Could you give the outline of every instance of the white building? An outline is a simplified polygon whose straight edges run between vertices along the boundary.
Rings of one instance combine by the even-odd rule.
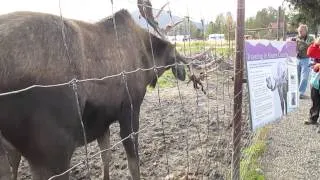
[[[208,40],[211,41],[224,41],[225,39],[225,35],[223,34],[209,34]]]
[[[179,42],[188,41],[190,37],[189,35],[178,35],[174,36],[167,36],[167,39],[171,42]]]

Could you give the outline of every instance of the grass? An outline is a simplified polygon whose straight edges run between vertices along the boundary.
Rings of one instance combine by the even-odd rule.
[[[232,41],[230,45],[227,41],[223,42],[216,42],[204,41],[206,42],[200,41],[192,41],[189,45],[189,42],[182,43],[178,43],[177,42],[176,47],[179,52],[179,53],[189,55],[190,53],[192,54],[199,53],[204,51],[204,48],[207,49],[211,48],[213,54],[221,56],[230,56],[235,53],[233,48],[235,44]]]
[[[176,80],[173,74],[171,69],[170,69],[166,71],[161,75],[163,76],[159,77],[157,84],[160,88],[168,88],[175,87],[176,85]],[[153,88],[149,86],[147,89],[148,91],[152,91],[156,88]]]
[[[192,41],[189,46],[189,42],[183,43],[178,43],[177,42],[176,47],[179,53],[189,55],[190,51],[192,53],[191,54],[203,52],[204,49],[212,48],[212,53],[216,55],[223,56],[225,57],[232,56],[233,52],[233,50],[228,48],[228,42],[225,42],[221,44],[220,42],[200,41]],[[157,83],[157,86],[158,84],[160,88],[168,88],[175,87],[176,85],[176,80],[171,70],[171,69],[164,72],[164,73],[159,79]],[[154,90],[154,88],[148,86],[147,91],[149,92]],[[188,78],[185,80],[188,81]]]
[[[242,151],[243,156],[240,162],[240,173],[241,179],[246,180],[265,180],[265,178],[263,174],[260,170],[259,160],[261,156],[262,156],[266,149],[267,144],[266,143],[267,135],[269,131],[269,127],[266,127],[259,129],[256,135],[253,139],[253,143]]]
[[[170,69],[166,71],[165,71],[162,76],[158,79],[158,84],[160,88],[174,87],[176,84],[176,80],[173,74],[171,69]]]

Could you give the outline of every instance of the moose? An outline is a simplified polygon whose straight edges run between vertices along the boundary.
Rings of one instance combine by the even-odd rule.
[[[163,35],[151,34],[137,25],[126,10],[120,10],[113,15],[94,23],[87,23],[82,21],[69,19],[62,19],[58,16],[44,13],[32,12],[14,12],[0,16],[0,93],[10,92],[28,87],[35,84],[47,85],[68,82],[72,79],[84,79],[108,76],[123,72],[121,76],[117,76],[99,81],[85,81],[76,83],[78,96],[75,96],[74,89],[70,86],[66,85],[47,88],[37,87],[17,93],[0,96],[0,131],[3,137],[2,145],[8,149],[8,157],[15,179],[21,155],[25,157],[30,165],[33,179],[38,180],[47,179],[68,169],[71,157],[76,147],[83,146],[86,139],[89,143],[97,139],[100,149],[107,149],[110,145],[109,139],[110,133],[109,128],[110,124],[118,122],[120,126],[120,134],[127,157],[129,171],[133,180],[140,179],[138,144],[138,136],[135,132],[139,132],[139,118],[140,108],[148,86],[156,86],[157,78],[170,68],[177,79],[184,81],[186,76],[185,63],[185,58],[178,53],[173,45],[166,40]],[[110,150],[101,154],[104,165],[104,180],[109,179],[109,162],[111,157]],[[59,179],[69,179],[69,173],[59,177]],[[86,136],[84,138],[80,119],[83,123]],[[157,26],[151,25],[157,32],[161,32]],[[129,73],[139,68],[148,69]],[[7,174],[0,174],[1,179]],[[134,138],[126,138],[132,134]],[[4,153],[0,153],[2,159]],[[80,117],[78,106],[80,106]]]
[[[282,116],[283,115],[287,114],[287,101],[288,83],[288,75],[287,68],[285,63],[280,62],[280,63],[277,64],[277,69],[276,74],[273,78],[273,81],[272,80],[270,76],[266,78],[267,88],[271,90],[271,91],[275,91],[277,89],[280,100],[282,112]],[[271,82],[275,82],[273,83]]]

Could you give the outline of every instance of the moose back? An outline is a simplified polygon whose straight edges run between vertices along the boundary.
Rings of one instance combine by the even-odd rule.
[[[62,19],[57,16],[43,13],[27,12],[15,12],[0,16],[0,93],[21,89],[36,84],[46,85],[67,82],[74,78],[81,79],[102,77],[131,71],[140,68],[151,68],[151,70],[125,74],[100,81],[88,81],[78,83],[79,104],[88,142],[98,139],[100,147],[109,148],[109,125],[114,122],[120,122],[120,136],[124,138],[130,135],[133,131],[137,132],[139,128],[139,111],[148,85],[155,86],[157,81],[156,71],[160,76],[167,68],[162,67],[179,62],[183,62],[183,58],[177,53],[173,45],[161,38],[149,33],[137,25],[126,10],[120,10],[111,17],[107,17],[94,24],[68,19]],[[4,96],[0,96],[0,130],[4,138],[20,153],[27,159],[31,167],[33,179],[43,180],[68,169],[72,154],[76,147],[84,145],[83,135],[74,92],[70,85],[47,88],[35,88],[19,93]],[[133,179],[139,179],[138,137],[125,139],[123,143],[127,156],[130,173]],[[174,74],[179,80],[185,80],[185,70],[183,65],[171,66]],[[105,167],[105,179],[109,179],[107,164],[110,159],[109,151],[102,155]],[[151,67],[163,66],[155,71]],[[67,174],[59,179],[69,179]],[[113,22],[115,17],[117,36]]]

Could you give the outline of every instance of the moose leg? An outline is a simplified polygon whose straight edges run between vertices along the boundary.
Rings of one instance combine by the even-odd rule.
[[[287,99],[288,88],[286,84],[286,87],[283,87],[283,98],[284,96],[283,100],[284,98],[285,108],[285,114],[289,113],[288,112],[288,106],[287,108],[288,104]]]
[[[52,147],[50,152],[44,151],[44,155],[42,156],[43,162],[37,163],[32,162],[34,161],[28,160],[31,168],[32,178],[34,180],[46,180],[52,177],[53,176],[58,175],[60,175],[52,179],[55,180],[69,180],[69,172],[64,173],[69,167],[71,158],[75,147],[71,144],[69,145],[61,146],[58,148]]]
[[[128,117],[123,119],[119,120],[120,126],[120,135],[122,139],[126,138],[123,142],[124,149],[125,149],[128,161],[128,165],[131,176],[133,180],[139,180],[140,178],[139,160],[138,147],[138,135],[136,134],[128,138],[128,137],[132,132],[132,128],[134,132],[137,132],[139,128],[139,112],[135,112],[137,111],[136,109],[134,113],[134,117],[131,120],[130,115],[131,117],[131,111],[123,113]],[[132,120],[133,124],[131,128],[131,122]]]
[[[37,155],[32,156],[28,157],[28,161],[31,169],[33,180],[42,180],[51,178],[52,176],[59,175],[63,173],[63,175],[53,178],[55,180],[69,180],[69,172],[65,172],[69,167],[71,158],[75,148],[76,147],[74,141],[69,139],[70,137],[66,136],[63,138],[59,134],[55,134],[56,136],[51,140],[56,140],[49,143],[43,144],[44,142],[39,141],[35,143],[42,143],[43,147],[38,148],[37,150],[41,156]],[[38,146],[37,144],[34,146]]]
[[[18,150],[12,146],[8,141],[3,138],[1,138],[1,141],[4,148],[7,153],[8,158],[10,166],[11,166],[13,175],[13,180],[16,180],[17,178],[18,168],[20,163],[21,157],[21,156],[20,152],[16,151]]]
[[[284,104],[284,98],[282,90],[282,88],[280,85],[278,88],[278,92],[280,99],[281,107],[282,111],[282,115],[284,115],[285,111],[284,107],[285,109]]]
[[[21,159],[21,155],[18,151],[14,150],[9,150],[8,155],[9,162],[12,168],[13,178],[13,180],[16,180],[17,178],[18,170]]]
[[[101,157],[104,168],[103,171],[103,180],[109,180],[109,163],[111,159],[111,154],[110,150],[108,150],[106,151],[101,153]],[[108,127],[104,135],[104,136],[98,138],[97,140],[101,151],[109,148],[110,146],[110,130]]]
[[[8,159],[5,151],[2,144],[0,144],[0,180],[8,180],[12,178],[12,175]]]
[[[59,172],[55,170],[58,170],[56,169],[50,168],[37,165],[34,164],[29,162],[29,163],[31,167],[32,179],[35,180],[42,180],[46,179],[46,180],[50,178],[55,175],[59,174],[65,170],[66,170],[68,166],[66,166],[63,170],[59,168],[60,170]],[[54,180],[69,180],[69,173],[65,173],[67,174],[54,178]]]

